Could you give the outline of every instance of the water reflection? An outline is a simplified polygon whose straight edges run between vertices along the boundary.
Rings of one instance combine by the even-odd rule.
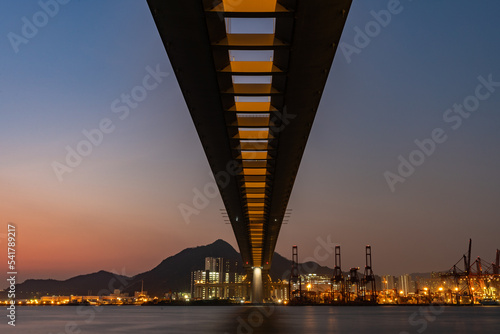
[[[73,307],[20,307],[15,328],[4,323],[0,324],[0,333],[61,334],[71,333],[90,334],[114,333],[133,334],[153,333],[184,334],[206,333],[223,334],[272,334],[359,333],[382,334],[390,333],[405,334],[421,333],[430,334],[500,333],[500,307],[445,307],[442,313],[431,318],[423,306],[407,307],[394,306],[364,307],[347,307],[313,306],[293,307],[264,305],[266,306],[166,307],[115,307],[83,308]]]
[[[221,327],[220,333],[228,334],[237,333],[237,334],[248,333],[262,334],[269,333],[288,333],[288,331],[283,332],[285,324],[281,323],[282,316],[281,311],[281,307],[272,305],[262,305],[260,306],[246,306],[234,308],[234,311],[229,318],[226,319]]]

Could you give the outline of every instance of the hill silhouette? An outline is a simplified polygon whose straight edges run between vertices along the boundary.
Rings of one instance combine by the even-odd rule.
[[[129,285],[124,291],[131,293],[134,291],[140,291],[142,281],[144,281],[144,289],[151,295],[162,295],[166,292],[171,291],[190,291],[190,275],[191,271],[204,269],[205,265],[205,257],[222,257],[229,260],[238,262],[238,268],[239,272],[243,271],[241,256],[231,245],[223,240],[219,239],[209,245],[185,249],[179,253],[164,260],[157,266],[151,270],[135,276],[131,281]]]
[[[100,272],[77,276],[64,281],[49,279],[29,279],[22,283],[16,285],[16,299],[29,298],[33,296],[56,295],[96,295],[100,293],[104,295],[112,293],[114,289],[119,287],[119,282],[124,282],[131,278],[118,274],[105,271],[98,271]],[[1,298],[6,298],[7,293],[3,290],[0,294]]]
[[[190,275],[191,271],[203,269],[205,257],[221,257],[238,263],[237,271],[243,273],[242,259],[239,253],[228,243],[220,239],[208,245],[189,248],[167,258],[154,268],[149,271],[130,277],[105,271],[76,276],[65,281],[49,279],[29,279],[22,283],[17,285],[17,299],[38,297],[46,295],[96,295],[100,294],[105,295],[112,293],[115,288],[132,295],[136,291],[140,291],[144,281],[144,289],[149,295],[161,297],[167,292],[172,291],[183,292],[190,291]],[[292,262],[276,252],[273,257],[273,262],[270,274],[273,280],[288,278]],[[299,266],[300,272],[305,274],[313,272],[317,274],[331,275],[333,270],[327,267],[321,266],[314,262],[307,262]],[[0,293],[0,298],[6,298],[6,290]]]

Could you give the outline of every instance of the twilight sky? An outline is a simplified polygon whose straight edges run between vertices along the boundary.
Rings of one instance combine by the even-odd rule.
[[[185,248],[211,243],[220,237],[237,247],[230,225],[225,225],[219,210],[224,207],[219,195],[187,225],[177,208],[180,203],[192,204],[193,189],[201,189],[210,182],[209,167],[145,0],[74,0],[50,9],[53,17],[40,15],[39,1],[8,1],[0,2],[0,250],[6,251],[5,235],[8,221],[18,225],[18,278],[65,278],[102,269],[132,275],[151,269],[163,259]],[[364,265],[364,245],[372,244],[374,272],[381,275],[449,269],[466,250],[468,238],[473,238],[473,254],[491,262],[496,248],[500,248],[500,153],[500,45],[498,19],[500,4],[497,0],[470,1],[464,0],[402,0],[397,12],[380,30],[369,30],[370,41],[359,37],[359,30],[378,28],[371,13],[386,9],[390,0],[354,1],[342,38],[345,55],[339,47],[288,206],[294,211],[288,225],[283,225],[276,251],[290,258],[291,245],[298,244],[300,260],[312,258],[333,267],[333,256],[325,256],[318,237],[342,245],[344,269]],[[396,178],[401,157],[419,164],[412,173],[403,168],[405,183]],[[71,166],[60,169],[66,162],[68,149],[89,153],[80,161],[70,158]],[[415,139],[435,147],[429,156],[419,153]],[[84,130],[94,134],[95,145],[86,148]],[[393,192],[386,179],[387,171],[392,172]],[[100,138],[93,130],[100,127],[106,132]],[[37,31],[29,27],[34,19],[39,21]],[[130,93],[138,99],[125,102]],[[438,143],[428,144],[433,135]],[[59,165],[59,178],[53,170]]]

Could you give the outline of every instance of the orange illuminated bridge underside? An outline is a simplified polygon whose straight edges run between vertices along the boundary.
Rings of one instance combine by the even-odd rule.
[[[268,270],[299,166],[343,28],[352,0],[304,0],[300,1],[254,0],[147,0],[189,109],[214,175],[226,170],[227,163],[236,161],[240,172],[231,176],[227,187],[219,188],[246,267],[261,267]],[[280,117],[286,113],[295,117],[288,125]]]
[[[284,7],[278,4],[276,0],[223,0],[221,4],[213,9],[214,11],[237,12],[250,12],[257,13],[264,12],[287,11]]]

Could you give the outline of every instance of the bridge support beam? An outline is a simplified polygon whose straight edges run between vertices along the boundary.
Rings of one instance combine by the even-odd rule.
[[[252,289],[252,303],[257,304],[263,303],[263,294],[264,296],[263,282],[262,269],[259,267],[255,267],[253,268]]]

